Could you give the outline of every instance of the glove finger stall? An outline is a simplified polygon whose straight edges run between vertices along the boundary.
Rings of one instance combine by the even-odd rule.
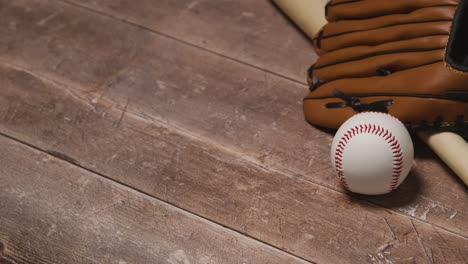
[[[361,1],[332,2],[328,5],[327,16],[327,20],[331,22],[339,20],[358,19],[363,19],[370,18],[392,14],[406,14],[421,8],[439,6],[457,6],[459,0],[393,0],[389,1],[375,0],[363,0]]]
[[[402,24],[409,24],[440,21],[452,21],[456,8],[453,6],[448,6],[444,7],[431,7],[419,9],[407,14],[393,14],[385,16],[362,20],[350,20],[333,22],[326,24],[323,28],[323,37],[329,37],[347,33],[364,31],[392,26]]]
[[[448,36],[444,35],[439,36],[432,36],[386,43],[375,46],[359,46],[342,49],[323,54],[317,62],[315,66],[317,69],[328,66],[347,62],[356,61],[375,56],[405,52],[417,52],[444,49],[447,42]]]
[[[389,74],[393,74],[397,72],[427,65],[438,62],[442,62],[445,54],[444,49],[438,49],[438,50],[418,52],[401,52],[389,54],[385,54],[380,56],[374,56],[364,59],[358,61],[354,61],[336,64],[320,68],[315,68],[313,71],[313,76],[316,76],[320,80],[326,81],[328,82],[340,79],[351,78],[358,78],[378,76]]]
[[[387,43],[423,37],[427,36],[446,35],[450,33],[452,22],[440,21],[442,22],[434,22],[396,25],[391,27],[374,29],[367,31],[362,31],[351,33],[338,35],[333,37],[327,37],[317,38],[314,42],[314,46],[321,54],[339,49],[358,46],[375,46]]]

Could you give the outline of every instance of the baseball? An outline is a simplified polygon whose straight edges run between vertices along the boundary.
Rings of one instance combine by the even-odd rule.
[[[410,136],[406,128],[399,120],[392,116],[384,113],[370,112],[364,112],[356,115],[347,120],[339,129],[336,134],[332,143],[331,152],[331,159],[333,168],[344,188],[352,192],[369,195],[376,195],[388,193],[396,189],[404,180],[410,171],[414,156],[413,144]]]

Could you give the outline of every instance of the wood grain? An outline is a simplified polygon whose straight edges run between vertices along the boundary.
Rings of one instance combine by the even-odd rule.
[[[156,2],[151,0],[123,1],[106,0],[102,1],[82,0],[66,0],[62,1],[86,7],[131,24],[136,24],[150,30],[230,58],[271,72],[285,77],[304,81],[304,75],[309,65],[317,56],[313,53],[304,51],[310,50],[312,46],[300,30],[296,30],[294,25],[268,0],[257,1],[243,0],[234,1],[228,0],[177,0],[160,0]]]
[[[77,89],[89,92],[90,101],[97,101],[104,96],[123,109],[127,104],[126,111],[160,120],[166,120],[175,126],[242,155],[259,166],[304,179],[335,190],[342,191],[329,166],[328,153],[331,136],[307,125],[303,120],[301,109],[301,100],[306,88],[300,84],[225,58],[193,47],[128,23],[120,22],[114,18],[92,13],[87,9],[77,8],[58,2],[32,2],[17,1],[3,5],[1,23],[9,26],[0,40],[6,48],[0,53],[2,60],[33,70]],[[468,223],[467,203],[468,199],[467,191],[460,181],[424,147],[419,143],[415,168],[407,180],[396,193],[378,197],[359,197],[418,219],[429,222],[467,237]],[[142,2],[147,4],[135,5],[132,12],[144,12],[150,8],[148,2]],[[129,12],[119,4],[113,7],[114,12]],[[291,38],[292,44],[301,47],[301,39]],[[186,26],[195,23],[186,15]],[[163,1],[161,7],[169,13],[172,9],[165,6]],[[242,10],[248,7],[248,2],[242,2]],[[249,30],[255,31],[256,23],[252,23]],[[196,34],[187,29],[184,35]],[[26,10],[33,3],[34,11]],[[267,20],[259,15],[254,19]],[[223,34],[214,40],[223,40]],[[229,54],[229,48],[221,51]],[[211,17],[209,12],[203,17]]]
[[[401,193],[379,198],[382,202],[428,223],[365,202],[361,197],[353,198],[336,191],[333,175],[328,172],[327,143],[332,139],[329,135],[305,126],[300,113],[300,95],[305,91],[301,85],[212,53],[204,51],[136,26],[78,8],[52,1],[19,1],[1,2],[0,21],[3,26],[0,41],[0,84],[0,132],[32,145],[65,161],[99,173],[215,222],[309,260],[321,263],[405,262],[418,263],[451,261],[462,264],[467,258],[466,221],[466,195],[456,182],[447,184],[454,189],[444,194],[425,196],[428,188],[441,188],[436,181],[422,179],[422,174],[433,175],[435,168],[447,175],[443,168],[422,156],[417,163],[428,163],[417,170]],[[423,180],[422,190],[415,187],[419,180]],[[441,202],[426,212],[433,201]],[[427,223],[440,224],[440,228]]]
[[[79,168],[45,153],[38,151],[6,138],[0,136],[0,145],[2,149],[0,153],[0,180],[2,189],[0,196],[0,263],[176,263],[306,263],[306,262],[210,222],[111,181]]]
[[[39,74],[4,65],[0,67],[0,80],[4,87],[0,91],[0,133],[28,143],[65,161],[94,171],[224,226],[274,246],[310,261],[320,263],[359,263],[384,261],[424,263],[433,258],[438,260],[448,258],[455,259],[454,263],[463,263],[463,259],[468,259],[468,240],[439,228],[406,217],[299,178],[272,171],[248,160],[239,153],[201,138],[166,121],[122,111],[119,106],[105,98],[94,104],[88,98],[89,94],[72,89],[65,84],[45,78]],[[56,185],[43,184],[45,189],[48,185],[53,189]],[[110,233],[103,233],[103,241]],[[26,225],[17,230],[27,229]],[[447,253],[448,247],[454,252]],[[102,191],[94,189],[90,193]],[[67,195],[59,196],[66,200]]]

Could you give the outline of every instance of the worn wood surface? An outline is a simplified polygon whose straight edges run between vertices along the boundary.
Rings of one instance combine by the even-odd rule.
[[[157,68],[159,74],[138,77],[139,86],[131,90],[125,88],[135,80],[119,80],[106,91],[123,105],[125,100],[136,101],[129,109],[147,114],[176,120],[190,130],[196,130],[210,138],[214,136],[221,142],[236,148],[268,166],[286,173],[299,174],[302,178],[340,190],[335,176],[329,168],[329,159],[324,153],[328,153],[331,136],[313,129],[303,122],[301,99],[306,92],[306,87],[263,72],[254,72],[227,67],[224,74],[219,73],[220,60],[216,58],[206,61],[206,57],[192,52],[175,59],[169,54],[157,54],[150,50],[151,55],[129,67],[121,76],[148,68],[154,68],[155,61],[167,61],[165,68]],[[111,0],[97,1],[66,0],[76,4],[108,15],[112,17],[140,25],[202,47],[204,41],[212,44],[207,47],[228,57],[241,60],[245,58],[238,54],[236,47],[241,43],[246,43],[254,50],[257,57],[249,58],[249,63],[262,66],[267,71],[278,72],[277,66],[281,65],[283,75],[292,76],[298,83],[305,80],[305,70],[299,71],[297,67],[313,63],[312,53],[307,41],[299,33],[293,36],[282,31],[286,28],[293,33],[292,26],[282,25],[286,20],[280,16],[278,11],[274,14],[269,11],[275,7],[267,1],[226,1],[222,2],[184,0],[175,5],[169,1],[163,1],[153,6],[150,0],[141,1],[142,5],[132,5],[133,1],[125,0],[117,2]],[[424,221],[428,221],[468,236],[468,193],[466,187],[425,147],[418,144],[416,166],[411,176],[412,183],[402,186],[399,194],[365,199]],[[169,89],[164,96],[148,97],[148,86],[155,82],[183,88],[188,100],[180,99],[181,90]],[[178,70],[181,64],[192,70],[178,78],[168,78],[167,74]],[[155,20],[147,10],[173,10]],[[166,27],[162,25],[179,24],[173,14],[179,12],[183,14],[184,26]],[[256,38],[246,37],[246,32],[269,39],[261,42],[261,49],[255,42]],[[248,19],[237,19],[241,13],[251,10],[253,15]],[[275,60],[265,64],[261,58],[269,57]],[[209,36],[199,32],[200,25]],[[149,48],[165,50],[163,46]],[[232,40],[229,45],[224,43],[226,39]],[[182,45],[172,49],[183,50]],[[193,58],[188,64],[186,57]],[[288,43],[287,47],[277,43]],[[204,60],[208,65],[200,64]],[[220,27],[226,30],[219,31]]]
[[[165,121],[121,111],[110,101],[102,99],[100,103],[92,104],[87,99],[88,94],[67,88],[65,84],[53,83],[39,75],[9,66],[4,64],[0,69],[4,86],[0,95],[2,123],[0,133],[21,142],[26,142],[43,151],[70,163],[98,173],[200,216],[312,262],[323,263],[350,263],[376,261],[405,261],[423,263],[433,258],[441,260],[449,258],[460,264],[468,257],[468,244],[466,239],[436,227],[414,220],[379,207],[293,176],[276,172],[245,159],[241,154],[215,144]]]
[[[59,1],[20,1],[0,1],[0,66],[0,133],[83,168],[116,181],[108,183],[111,189],[122,183],[149,195],[146,200],[157,198],[237,232],[283,250],[286,258],[291,255],[317,263],[413,263],[464,263],[468,259],[466,189],[425,149],[419,154],[414,172],[396,193],[380,197],[349,197],[340,189],[328,163],[328,145],[332,136],[305,125],[301,112],[301,98],[306,90],[298,73],[310,59],[297,55],[308,47],[306,40],[281,18],[268,1],[223,1],[229,8],[214,1],[158,1],[157,5],[150,1],[77,1],[71,4]],[[259,41],[248,37],[264,31],[273,34],[259,34]],[[267,252],[258,259],[268,258],[271,247],[265,246]],[[236,49],[236,42],[252,49]],[[190,252],[190,243],[178,246]],[[298,57],[279,67],[282,60]],[[75,230],[65,223],[60,229]],[[100,239],[114,241],[104,233]],[[32,222],[20,228],[35,228]],[[162,26],[179,21],[175,27]],[[151,19],[151,11],[158,15]]]
[[[3,38],[7,48],[0,59],[17,64],[78,87],[89,92],[91,101],[107,96],[122,108],[129,102],[125,110],[159,119],[165,119],[176,125],[231,149],[266,167],[299,177],[336,190],[341,191],[338,181],[330,169],[327,155],[332,136],[309,127],[302,119],[301,101],[306,89],[303,85],[199,49],[181,42],[99,13],[57,2],[36,3],[33,11],[26,10],[32,3],[15,2],[4,7],[2,14],[3,24],[12,25]],[[467,191],[457,178],[424,147],[418,145],[415,168],[406,183],[394,195],[361,198],[467,236],[468,224]],[[130,5],[120,4],[112,7],[121,11],[147,9],[149,3],[131,9],[122,7]],[[289,40],[295,44],[306,41],[299,35]],[[256,23],[242,26],[255,31]],[[170,4],[162,1],[162,8],[170,10]],[[187,14],[186,25],[194,24]],[[297,53],[284,49],[285,56]],[[244,6],[236,9],[249,9],[247,3],[241,2]],[[214,41],[222,41],[224,35],[219,35]],[[264,48],[264,53],[270,53],[269,48]],[[186,35],[195,34],[186,29]],[[228,49],[223,49],[223,53],[230,54]],[[211,31],[207,24],[206,31]]]
[[[91,0],[63,0],[66,2],[85,7],[94,12],[143,27],[148,30],[206,50],[242,63],[259,68],[284,77],[304,81],[304,75],[310,63],[316,57],[314,53],[305,51],[310,50],[311,45],[304,35],[291,24],[269,0],[254,1],[248,0],[240,0],[236,1],[228,0],[209,1],[189,0],[160,0],[156,3],[152,0],[140,0],[136,3],[131,0],[118,1],[110,0],[95,1]]]
[[[261,243],[147,196],[139,192],[113,182],[95,174],[72,165],[67,162],[9,139],[1,136],[0,169],[2,191],[0,193],[0,263],[179,263],[306,263],[304,261]]]

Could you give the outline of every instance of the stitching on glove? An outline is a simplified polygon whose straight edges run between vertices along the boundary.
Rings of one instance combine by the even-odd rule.
[[[381,67],[382,68],[378,68],[377,71],[380,75],[385,76],[391,75],[392,73],[393,72],[388,69]]]
[[[336,89],[332,92],[335,96],[343,100],[343,102],[329,103],[325,105],[327,108],[337,108],[350,107],[354,110],[358,112],[369,111],[388,113],[388,109],[387,107],[392,105],[395,102],[391,99],[387,100],[383,100],[374,102],[367,104],[361,103],[360,99],[355,97],[350,96]]]
[[[312,78],[312,83],[309,88],[310,92],[312,92],[319,87],[327,82],[328,81],[322,80],[321,81],[318,77],[314,76]]]

